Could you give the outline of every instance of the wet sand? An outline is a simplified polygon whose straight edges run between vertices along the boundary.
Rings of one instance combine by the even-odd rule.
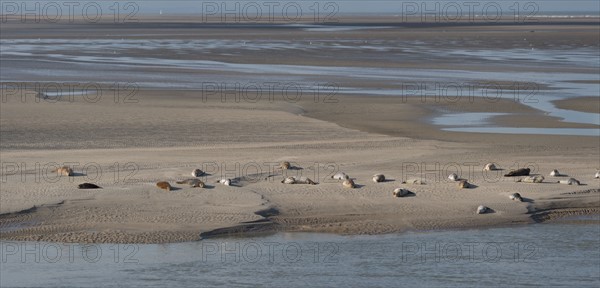
[[[600,98],[596,96],[592,96],[590,97],[582,97],[574,98],[566,100],[566,99],[554,101],[553,102],[558,108],[583,112],[596,113],[600,114]]]

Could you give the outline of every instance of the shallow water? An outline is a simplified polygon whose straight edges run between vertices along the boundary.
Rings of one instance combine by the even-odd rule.
[[[315,87],[327,83],[335,83],[338,89],[332,92],[339,94],[380,95],[400,97],[434,95],[447,102],[463,101],[475,97],[487,97],[491,106],[498,98],[517,101],[564,122],[600,125],[599,114],[559,109],[551,101],[579,97],[598,96],[600,86],[595,68],[600,64],[597,47],[548,44],[544,47],[533,47],[526,35],[511,42],[512,48],[495,49],[493,43],[479,43],[477,38],[448,41],[389,39],[313,39],[309,38],[295,39],[175,39],[158,35],[156,39],[136,39],[131,35],[116,35],[110,31],[106,38],[120,37],[116,39],[0,39],[0,55],[3,65],[0,75],[1,82],[43,82],[64,81],[112,85],[115,81],[133,83],[141,88],[201,90],[216,83],[230,87],[269,83],[292,84],[306,94],[312,93]],[[529,134],[596,135],[592,129],[545,129],[498,127],[483,118],[479,122],[471,119],[471,113],[458,113],[445,111],[429,121],[444,130],[470,132]],[[433,69],[370,67],[343,65],[329,66],[325,60],[322,66],[263,63],[257,53],[275,53],[281,57],[296,57],[300,55],[341,55],[349,60],[362,61],[376,59],[382,63],[435,63],[452,64],[453,69]],[[381,30],[391,33],[399,27],[352,25],[337,26],[297,24],[270,27],[289,31],[324,32],[363,29]],[[447,127],[449,118],[454,123],[468,123],[467,127]],[[496,67],[493,72],[485,67]]]
[[[376,236],[343,236],[307,233],[281,233],[263,237],[212,239],[196,242],[156,245],[94,245],[18,242],[2,242],[1,287],[31,287],[35,286],[54,287],[166,287],[215,286],[238,287],[305,287],[309,286],[366,287],[520,287],[529,286],[550,287],[598,287],[600,283],[600,225],[596,224],[538,224],[516,227],[473,230],[411,233]]]

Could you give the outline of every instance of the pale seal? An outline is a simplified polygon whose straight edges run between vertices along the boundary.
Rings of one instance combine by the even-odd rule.
[[[200,169],[194,169],[191,174],[194,177],[200,177],[206,173]]]
[[[530,169],[528,168],[521,168],[519,169],[513,170],[503,176],[507,177],[522,176],[528,176],[530,173]]]
[[[407,196],[410,192],[409,190],[402,188],[397,188],[393,190],[393,196],[396,197],[403,197]]]
[[[448,177],[449,180],[453,181],[457,181],[459,180],[459,176],[455,173],[451,173]]]
[[[537,176],[529,176],[518,180],[517,182],[530,183],[541,183],[543,182],[545,178],[544,177],[540,175],[535,175]]]
[[[423,180],[419,179],[409,179],[400,183],[402,184],[406,184],[421,185],[425,185],[425,182]]]
[[[311,178],[303,177],[299,177],[289,176],[282,180],[281,183],[286,184],[305,184],[316,185],[317,183],[310,179]]]
[[[61,167],[60,167],[52,171],[53,172],[55,172],[63,176],[73,176],[73,172],[72,168],[65,166]]]
[[[560,174],[560,172],[556,169],[555,169],[551,171],[549,175],[555,177],[562,176],[562,174]]]
[[[79,184],[78,187],[80,189],[100,189],[101,187],[95,184],[91,183],[81,183],[83,184]]]
[[[384,182],[385,180],[385,176],[382,174],[375,174],[372,179],[373,181],[373,182],[377,183],[380,182]]]
[[[496,170],[498,169],[496,165],[493,163],[487,163],[484,168],[485,171],[491,171]]]
[[[193,188],[203,188],[205,187],[205,183],[202,181],[198,179],[193,178],[191,179],[187,179],[180,181],[175,182],[178,184],[187,184],[191,186]]]
[[[596,171],[595,178],[600,178],[600,171],[598,171],[597,173]]]
[[[518,193],[514,193],[510,195],[509,194],[509,199],[513,200],[514,201],[524,202],[523,201],[523,200],[520,194]]]
[[[489,212],[490,210],[491,209],[483,205],[479,205],[481,206],[478,206],[476,213],[479,214],[484,214]]]
[[[339,172],[334,175],[330,177],[333,179],[338,180],[345,180],[351,178],[348,175],[343,172]]]
[[[162,189],[169,191],[173,188],[172,187],[168,182],[164,181],[161,181],[156,183],[156,186]]]
[[[557,182],[557,183],[569,185],[581,185],[579,181],[573,178],[570,178],[566,180],[561,180]]]
[[[222,179],[221,179],[215,182],[222,184],[226,186],[230,186],[231,184],[231,180],[229,179],[224,178]]]
[[[351,179],[346,179],[342,184],[343,187],[346,188],[355,188],[356,186],[353,180]]]

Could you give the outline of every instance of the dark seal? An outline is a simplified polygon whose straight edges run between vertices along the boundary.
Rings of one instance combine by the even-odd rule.
[[[515,170],[511,171],[503,176],[507,177],[522,176],[528,176],[530,173],[530,169],[528,168],[522,168]]]
[[[78,187],[80,189],[97,189],[102,188],[94,184],[90,183],[81,183],[83,184],[79,184]]]

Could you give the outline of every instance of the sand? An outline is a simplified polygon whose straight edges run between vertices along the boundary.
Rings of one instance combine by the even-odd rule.
[[[561,100],[553,101],[553,104],[557,106],[558,108],[590,113],[596,113],[600,114],[600,97],[596,96],[594,97],[579,97],[567,100],[565,99]]]
[[[590,141],[573,146],[574,138],[558,136],[536,136],[522,142],[522,136],[504,134],[505,143],[491,144],[485,136],[480,142],[466,142],[459,133],[450,141],[421,139],[384,135],[383,130],[372,131],[366,126],[356,129],[344,128],[353,124],[344,113],[330,113],[331,121],[324,121],[297,114],[312,115],[309,103],[221,103],[218,98],[200,102],[189,101],[194,92],[172,93],[168,102],[159,92],[145,91],[140,96],[140,102],[131,106],[109,102],[89,103],[81,101],[59,103],[11,102],[3,104],[1,114],[3,134],[16,130],[28,132],[20,139],[2,139],[3,184],[0,224],[3,230],[2,239],[73,242],[159,243],[200,240],[207,237],[259,231],[312,231],[348,234],[376,234],[420,230],[483,227],[531,223],[544,217],[531,218],[539,211],[559,213],[565,209],[597,213],[600,193],[598,179],[592,178],[599,165],[597,143]],[[508,170],[526,165],[534,166],[534,172],[546,176],[546,183],[538,184],[517,183],[515,178],[499,177]],[[188,177],[194,168],[206,169],[211,175],[202,178],[209,186],[205,188],[191,188],[174,182]],[[75,177],[60,177],[43,169],[55,163],[61,164],[75,161]],[[586,186],[570,186],[551,183],[558,179],[546,175],[555,168],[580,180]],[[358,185],[358,189],[343,189],[340,182],[329,178],[336,171],[348,172]],[[460,169],[459,174],[478,187],[472,189],[458,189],[457,184],[445,179],[454,169]],[[280,182],[285,175],[308,176],[319,185],[285,185]],[[367,98],[349,97],[335,106],[345,111],[355,111]],[[388,114],[363,113],[359,116],[368,124],[383,120]],[[392,198],[392,190],[403,186],[416,194],[412,197]],[[282,171],[273,168],[284,159],[303,169]],[[506,170],[485,174],[481,170],[490,160]],[[78,190],[77,183],[93,182],[104,188],[96,190]],[[168,181],[177,189],[169,192],[155,187],[157,181]],[[234,179],[235,186],[227,187],[213,182],[224,176]],[[420,134],[438,136],[438,129],[422,124]],[[483,204],[493,209],[493,214],[475,215],[476,207]],[[508,194],[520,192],[528,201],[520,203],[509,200]],[[390,181],[373,184],[371,175],[382,172]],[[425,180],[426,185],[402,185],[402,180],[417,178]],[[399,103],[398,108],[412,110],[410,104]],[[17,149],[15,141],[21,142],[28,149]],[[401,129],[414,129],[408,121]],[[19,168],[9,167],[14,162]]]
[[[507,99],[492,103],[476,98],[473,102],[433,101],[400,97],[336,95],[337,103],[315,102],[309,96],[298,101],[284,101],[280,94],[272,101],[245,102],[223,101],[217,97],[203,98],[198,90],[146,89],[138,91],[135,103],[115,103],[108,92],[97,102],[83,101],[81,97],[54,103],[12,97],[0,104],[0,142],[2,169],[0,195],[0,239],[92,243],[161,243],[190,241],[226,235],[286,231],[329,232],[343,234],[375,234],[442,229],[455,229],[517,225],[551,220],[564,215],[597,214],[600,209],[600,181],[592,177],[600,167],[600,137],[447,132],[431,124],[429,118],[442,112],[511,112],[518,116],[492,118],[494,124],[518,128],[523,121],[534,127],[594,128],[598,126],[562,122],[528,106]],[[159,22],[124,25],[76,25],[66,32],[65,26],[47,24],[44,32],[10,21],[2,26],[2,36],[10,39],[29,38],[64,39],[82,37],[119,40],[124,34],[137,39],[157,37],[139,32],[146,27],[155,34],[181,39],[275,39],[324,42],[332,37],[353,41],[357,39],[423,41],[434,43],[454,43],[455,48],[474,49],[481,47],[520,48],[598,45],[597,25],[576,19],[573,25],[562,25],[558,23],[516,26],[420,26],[419,30],[405,29],[330,33],[282,30],[280,34],[257,26],[239,31],[226,28],[205,29],[195,24],[164,25]],[[189,59],[243,63],[435,69],[454,69],[456,61],[428,61],[407,57],[394,62],[375,53],[364,54],[334,50],[336,57],[308,49],[303,53],[275,50],[266,58],[263,53],[244,50],[245,57],[224,56],[218,51],[180,56]],[[545,183],[529,184],[500,176],[508,170],[526,166],[546,177]],[[356,81],[326,78],[346,87],[369,88],[397,88],[391,80]],[[192,188],[174,182],[188,178],[195,167],[210,173],[201,179],[209,185],[205,188]],[[503,71],[507,67],[465,60],[464,71]],[[553,168],[580,180],[584,186],[571,186],[554,183],[562,178],[547,176]],[[357,189],[345,189],[329,176],[341,170],[356,180]],[[561,108],[586,112],[592,98],[556,103]],[[319,185],[286,185],[279,182],[286,176],[306,176]],[[445,177],[455,172],[476,186],[472,189],[460,189]],[[73,165],[75,177],[60,177],[48,171],[55,165]],[[563,66],[561,72],[596,73],[593,67]],[[399,186],[413,191],[413,197],[393,198],[391,192]],[[157,56],[163,51],[122,50],[122,54]],[[35,74],[29,81],[61,80],[64,76]],[[487,162],[495,162],[504,170],[486,173],[481,170]],[[176,189],[167,192],[154,186],[159,181],[169,181]],[[86,182],[96,183],[103,189],[79,190],[76,185]],[[274,168],[282,161],[290,161],[297,169],[282,171]],[[371,176],[382,172],[390,181],[373,184]],[[476,215],[478,205],[490,206],[494,213]],[[234,186],[224,186],[214,182],[223,177],[234,179]],[[540,66],[522,67],[528,72],[543,72],[551,68]],[[527,201],[513,202],[507,196],[518,191]],[[200,80],[212,74],[190,70],[176,72],[194,74]],[[400,184],[410,178],[424,179],[425,185]],[[246,74],[232,72],[226,76],[250,81]],[[40,65],[49,69],[56,64],[23,62],[22,66]],[[274,75],[261,75],[263,81]],[[301,76],[319,80],[317,76]]]

